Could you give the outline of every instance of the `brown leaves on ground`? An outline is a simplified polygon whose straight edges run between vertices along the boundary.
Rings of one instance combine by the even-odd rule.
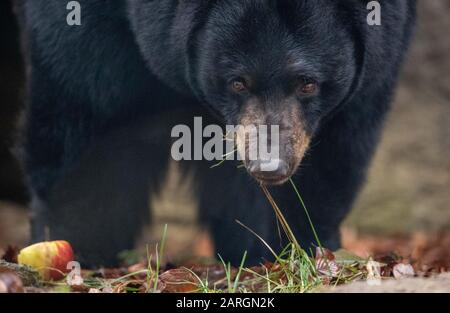
[[[317,271],[318,271],[319,275],[331,278],[338,277],[341,267],[337,264],[335,256],[330,250],[323,248],[317,247],[316,250],[315,262]]]
[[[182,269],[175,269],[169,270],[160,275],[159,280],[165,285],[161,292],[168,293],[191,293],[197,291],[199,287],[198,286],[200,282],[198,278],[192,272],[187,269],[180,268]]]
[[[0,293],[23,293],[24,291],[22,280],[19,277],[14,271],[0,268]]]
[[[11,272],[18,276],[23,283],[24,286],[40,287],[41,283],[40,281],[40,277],[39,273],[32,268],[15,263],[6,262],[6,261],[0,258],[0,273],[5,273],[3,272],[11,273]]]
[[[402,262],[411,264],[416,273],[420,276],[429,276],[434,274],[446,272],[450,270],[450,232],[444,232],[427,234],[422,232],[416,233],[410,236],[400,235],[396,236],[360,235],[350,229],[344,229],[342,236],[343,248],[354,252],[358,255],[365,257],[372,256],[376,259],[396,258],[395,263],[400,263]]]
[[[217,288],[221,288],[224,286],[225,282],[226,275],[224,266],[218,263],[206,264],[195,264],[190,262],[184,265],[184,267],[187,268],[197,275],[202,281],[208,281],[210,286],[207,286],[213,288],[214,283]],[[235,279],[237,273],[237,269],[231,267],[231,272],[230,274],[231,280]]]
[[[324,248],[317,248],[315,256],[311,260],[316,273],[311,275],[319,277],[322,285],[335,285],[372,277],[383,279],[392,278],[399,279],[420,276],[427,276],[449,269],[450,261],[450,235],[428,235],[418,234],[409,239],[404,237],[385,238],[364,236],[357,238],[344,233],[344,246],[349,250],[340,250],[333,252]],[[221,263],[203,263],[197,260],[178,264],[178,267],[169,263],[163,264],[158,274],[154,264],[149,265],[144,261],[130,266],[110,269],[106,268],[95,270],[82,270],[84,282],[81,286],[67,286],[71,292],[92,293],[124,293],[135,292],[139,293],[150,292],[166,293],[223,292],[229,292],[229,281],[233,284],[240,270],[231,267],[229,273]],[[241,270],[237,284],[249,292],[257,292],[264,291],[268,284],[264,278],[269,272],[271,279],[283,284],[287,282],[285,267],[292,265],[294,269],[300,263],[284,264],[267,262],[261,265]],[[17,249],[9,248],[4,257],[10,262],[0,261],[0,292],[21,292],[31,290],[35,293],[37,289],[29,289],[28,286],[34,285],[25,273],[30,270],[15,263],[17,256]],[[37,290],[52,290],[49,284],[46,288]]]
[[[413,277],[415,276],[415,272],[411,264],[398,263],[400,264],[396,264],[393,269],[393,274],[396,279],[399,279]]]

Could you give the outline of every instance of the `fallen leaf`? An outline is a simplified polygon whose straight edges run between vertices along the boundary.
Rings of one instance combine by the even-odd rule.
[[[375,257],[375,260],[380,263],[380,276],[383,277],[392,277],[393,271],[394,266],[398,264],[400,260],[398,256],[397,255],[393,253],[389,253],[389,254]]]
[[[2,271],[4,272],[0,272],[0,293],[23,293],[24,291],[22,280],[12,271]]]
[[[217,264],[201,265],[197,264],[197,265],[186,266],[184,267],[188,268],[194,272],[199,278],[203,280],[208,279],[209,282],[214,283],[226,277],[225,269],[224,268],[223,264]],[[232,274],[233,275],[234,274],[234,270]]]
[[[199,281],[198,280],[193,273],[186,269],[173,269],[165,272],[161,274],[159,278],[165,285],[165,287],[161,292],[168,293],[184,293],[195,292],[198,288]]]
[[[335,260],[335,256],[331,250],[321,247],[316,247],[316,259],[322,258],[324,259],[331,260],[329,261]]]
[[[337,261],[331,261],[324,259],[319,259],[317,260],[316,261],[316,267],[319,273],[319,274],[332,277],[338,277],[340,269],[340,266],[335,262]]]
[[[147,265],[143,263],[137,263],[133,265],[132,265],[127,268],[128,273],[137,273],[133,276],[141,279],[145,279],[147,277],[148,273],[148,265]]]
[[[398,263],[400,264],[396,264],[393,268],[393,274],[396,279],[399,279],[413,277],[415,276],[415,273],[413,268],[411,264],[410,264]]]
[[[16,263],[9,263],[3,260],[0,260],[0,273],[10,271],[16,274],[21,280],[24,286],[31,286],[38,287],[42,284],[40,283],[41,277],[37,271],[25,265],[21,265]]]
[[[70,290],[73,292],[84,293],[89,291],[90,289],[90,288],[84,285],[70,285]]]
[[[318,247],[316,249],[316,255],[315,262],[317,271],[323,276],[333,277],[337,277],[339,275],[340,267],[336,261],[335,255],[329,250],[324,248]]]

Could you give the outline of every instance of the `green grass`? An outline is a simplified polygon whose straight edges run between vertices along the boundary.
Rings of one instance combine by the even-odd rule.
[[[300,245],[284,215],[269,191],[264,185],[260,185],[263,192],[274,210],[277,219],[289,241],[289,243],[283,251],[279,255],[274,251],[263,238],[238,221],[238,223],[254,234],[270,250],[276,260],[270,269],[265,268],[265,275],[257,273],[254,270],[246,269],[247,272],[254,275],[258,279],[264,282],[260,291],[269,293],[278,292],[293,292],[298,293],[307,292],[322,285],[322,282],[318,274],[314,260]],[[307,209],[298,190],[292,180],[290,180],[292,186],[305,212],[310,223],[311,228],[319,245],[322,249],[321,243],[310,217]]]
[[[236,276],[232,282],[232,277],[231,266],[230,262],[226,263],[220,255],[221,254],[218,255],[224,267],[226,279],[227,279],[228,293],[236,293],[238,289],[239,281],[239,279],[243,270],[244,270],[244,266],[247,255],[247,250],[244,254]]]
[[[158,288],[159,274],[161,267],[161,262],[164,252],[165,245],[167,234],[167,224],[165,224],[164,228],[163,235],[160,246],[159,253],[158,252],[158,247],[156,247],[156,267],[154,281],[154,292],[157,292]],[[148,268],[151,269],[152,268],[149,260],[148,264]]]
[[[218,255],[224,270],[224,278],[212,282],[207,273],[205,278],[191,269],[183,268],[195,281],[180,282],[180,284],[192,284],[196,292],[203,293],[215,293],[219,292],[234,293],[259,292],[272,293],[296,293],[313,292],[326,285],[331,286],[350,282],[354,280],[364,278],[367,274],[364,270],[367,261],[344,251],[339,251],[333,254],[323,247],[307,208],[296,185],[290,179],[290,183],[302,209],[317,243],[321,258],[314,257],[313,250],[308,254],[300,244],[283,213],[268,189],[264,185],[260,187],[274,211],[279,225],[288,239],[289,243],[281,253],[277,253],[261,236],[239,221],[235,221],[250,232],[262,242],[272,254],[275,262],[262,264],[257,267],[248,268],[244,267],[247,256],[247,251],[243,255],[240,265],[237,269],[232,268],[231,264]],[[168,226],[165,225],[161,242],[155,246],[154,254],[151,253],[147,245],[147,260],[146,268],[127,274],[115,279],[106,279],[87,277],[84,284],[87,288],[94,288],[100,290],[107,288],[114,292],[160,292],[163,286],[159,286],[162,267],[162,260],[165,250]],[[64,291],[64,283],[55,283],[54,287]]]
[[[262,190],[274,210],[278,222],[287,237],[289,242],[285,249],[279,254],[260,236],[248,227],[239,221],[235,221],[257,237],[273,255],[275,262],[264,264],[259,267],[249,268],[244,267],[247,256],[247,251],[243,256],[239,267],[235,269],[219,255],[218,256],[224,269],[224,278],[216,282],[208,280],[208,274],[204,280],[190,269],[185,269],[196,278],[197,292],[205,293],[228,292],[226,293],[251,292],[282,293],[297,293],[312,292],[325,285],[332,286],[343,283],[347,283],[365,276],[363,269],[366,261],[358,258],[349,253],[338,253],[335,261],[322,257],[325,263],[319,272],[317,260],[311,250],[309,255],[300,245],[282,211],[269,191],[265,186],[261,185]],[[158,277],[161,266],[161,258],[164,252],[167,230],[166,224],[159,250],[156,248],[156,268],[153,270],[149,263],[147,272],[149,281],[154,281],[153,292],[157,292]],[[323,247],[307,208],[296,185],[290,179],[290,183],[310,226],[322,255],[331,254]],[[339,264],[337,272],[331,269],[332,264]],[[147,260],[152,260],[150,255]],[[326,267],[330,267],[329,272]],[[128,276],[136,275],[132,273]],[[244,275],[246,279],[241,279]]]
[[[260,288],[251,291],[274,293],[279,292],[300,293],[313,291],[325,285],[335,285],[343,283],[347,283],[365,276],[363,269],[367,261],[357,257],[350,253],[341,251],[336,256],[323,247],[307,208],[297,187],[290,178],[290,183],[296,195],[303,210],[316,240],[322,256],[321,260],[323,264],[319,265],[319,260],[314,257],[313,250],[308,254],[300,245],[282,211],[269,191],[265,186],[261,185],[263,192],[274,210],[277,219],[288,239],[289,243],[279,255],[270,247],[266,241],[253,231],[239,221],[236,222],[244,227],[258,238],[269,250],[273,254],[275,261],[269,268],[263,266],[265,274],[258,273],[251,269],[245,269],[243,270],[253,275],[255,279],[245,282],[241,282],[241,290],[247,291],[249,285],[257,284]],[[330,254],[330,259],[325,256]],[[319,266],[321,271],[318,270]]]

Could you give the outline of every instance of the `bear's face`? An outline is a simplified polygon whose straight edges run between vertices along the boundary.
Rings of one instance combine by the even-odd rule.
[[[316,1],[299,4],[295,1],[239,1],[238,5],[232,1],[223,1],[213,9],[192,45],[190,70],[195,92],[216,113],[228,124],[237,125],[266,125],[270,128],[273,124],[279,126],[279,158],[273,161],[277,164],[276,170],[263,171],[259,160],[243,160],[248,172],[259,181],[266,184],[280,184],[286,182],[297,169],[309,145],[323,118],[341,103],[351,91],[352,84],[356,75],[355,45],[346,24],[338,21],[336,8],[332,1],[317,5]],[[249,144],[248,137],[237,135],[237,146],[241,156],[246,155]]]
[[[362,67],[360,59],[362,42],[356,25],[347,14],[356,10],[366,10],[362,2],[354,2],[323,0],[312,1],[290,0],[190,1],[166,0],[162,1],[136,0],[127,0],[129,17],[134,35],[147,65],[156,76],[169,86],[190,96],[195,96],[221,118],[225,124],[263,126],[279,126],[279,154],[274,163],[279,165],[275,171],[262,171],[261,160],[244,161],[249,174],[265,184],[279,184],[285,182],[297,169],[324,117],[341,104],[356,90],[356,83],[360,78],[357,69]],[[237,145],[242,157],[247,155],[248,143],[245,136],[238,136]]]

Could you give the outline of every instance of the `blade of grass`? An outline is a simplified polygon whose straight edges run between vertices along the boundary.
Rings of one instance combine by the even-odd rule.
[[[313,223],[309,213],[301,196],[297,188],[292,179],[291,177],[289,180],[299,200],[306,215],[310,226],[314,235],[315,239],[317,242],[320,248],[323,249],[322,245],[319,238]]]
[[[301,247],[296,238],[293,232],[281,211],[266,186],[262,185],[261,186],[261,187],[269,202],[273,208],[278,218],[283,229],[288,237],[289,241],[293,243],[296,247],[296,248],[301,249]]]
[[[227,264],[224,260],[220,254],[218,254],[218,256],[224,267],[226,277],[227,281],[228,292],[230,292],[231,280],[231,264],[229,263]]]
[[[236,220],[237,223],[246,229],[250,232],[262,242],[269,250],[274,256],[277,260],[281,261],[281,259],[279,257],[266,241],[254,231],[244,224],[238,220]]]
[[[216,163],[211,166],[210,165],[210,169],[216,168],[217,167],[221,165],[226,161],[227,161],[228,156],[229,156],[235,153],[237,151],[236,149],[234,150],[229,152],[223,155],[222,154],[223,159]]]
[[[154,292],[156,293],[157,291],[159,275],[159,273],[161,266],[162,257],[164,252],[166,239],[167,233],[167,229],[168,225],[166,223],[164,227],[163,235],[160,246],[159,253],[158,252],[157,246],[156,249],[156,255],[157,253],[156,260],[155,280],[154,285]]]
[[[242,273],[243,267],[244,266],[247,255],[247,251],[245,251],[240,265],[239,268],[237,275],[236,275],[233,287],[233,293],[236,292],[238,285],[241,273]]]

